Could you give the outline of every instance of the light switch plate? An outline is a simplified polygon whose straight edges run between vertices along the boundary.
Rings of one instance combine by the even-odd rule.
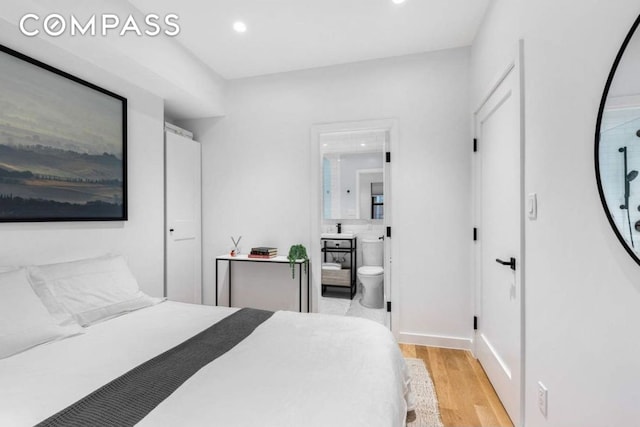
[[[537,194],[535,193],[531,193],[527,195],[526,207],[527,215],[530,220],[536,220],[537,218]]]

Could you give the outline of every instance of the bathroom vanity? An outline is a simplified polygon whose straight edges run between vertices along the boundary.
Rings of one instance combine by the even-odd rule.
[[[353,299],[357,289],[357,240],[355,235],[351,234],[339,234],[323,234],[321,238],[321,247],[323,262],[321,277],[321,290],[322,296]]]

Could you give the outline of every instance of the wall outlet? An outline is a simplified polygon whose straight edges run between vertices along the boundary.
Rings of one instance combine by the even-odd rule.
[[[548,391],[547,389],[542,382],[538,381],[538,392],[537,396],[538,400],[538,407],[540,411],[545,417],[546,419],[547,415],[548,395]]]

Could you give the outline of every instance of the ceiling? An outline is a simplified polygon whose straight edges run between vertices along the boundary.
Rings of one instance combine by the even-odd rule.
[[[228,79],[234,79],[388,57],[471,45],[490,0],[407,0],[404,4],[396,5],[389,0],[199,0],[128,0],[131,4],[144,13],[177,13],[182,32],[175,39],[222,77]],[[239,19],[248,25],[248,31],[243,34],[234,33],[232,24]]]
[[[403,5],[396,5],[390,0],[180,0],[55,0],[3,0],[0,16],[0,36],[7,46],[78,76],[93,81],[95,71],[117,69],[117,77],[163,98],[166,116],[173,119],[224,116],[225,79],[234,79],[376,59],[471,45],[490,0],[407,0]],[[138,22],[144,22],[144,14],[153,13],[161,16],[173,13],[178,14],[181,33],[176,37],[138,37],[133,33],[120,37],[117,30],[106,36],[71,36],[68,31],[58,37],[47,36],[43,30],[34,38],[20,35],[17,24],[26,13],[35,13],[44,18],[47,14],[58,13],[67,18],[72,14],[84,23],[92,15],[117,14],[123,22],[130,15],[134,15]],[[243,34],[236,34],[231,27],[237,19],[246,22],[249,30]],[[73,56],[60,57],[61,50],[51,49],[52,45]],[[85,62],[92,64],[98,68],[85,67]],[[119,84],[114,87],[106,88],[117,91]]]
[[[386,130],[366,130],[362,131],[336,132],[324,133],[320,134],[321,149],[322,153],[330,153],[347,154],[362,153],[379,152],[381,156],[386,144],[388,131]]]

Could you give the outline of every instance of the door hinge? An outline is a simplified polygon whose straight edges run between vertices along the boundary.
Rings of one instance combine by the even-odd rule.
[[[386,163],[390,163],[391,161],[391,154],[390,152],[386,152]]]
[[[477,330],[478,328],[478,317],[476,316],[474,316],[473,321],[473,326],[474,330]]]
[[[391,312],[391,301],[388,301],[387,304],[387,312]]]
[[[478,230],[477,228],[473,228],[473,241],[477,241],[478,239]]]
[[[391,226],[388,226],[386,230],[386,237],[391,238]]]
[[[478,142],[477,138],[474,138],[473,141],[473,152],[477,152],[478,150]]]

